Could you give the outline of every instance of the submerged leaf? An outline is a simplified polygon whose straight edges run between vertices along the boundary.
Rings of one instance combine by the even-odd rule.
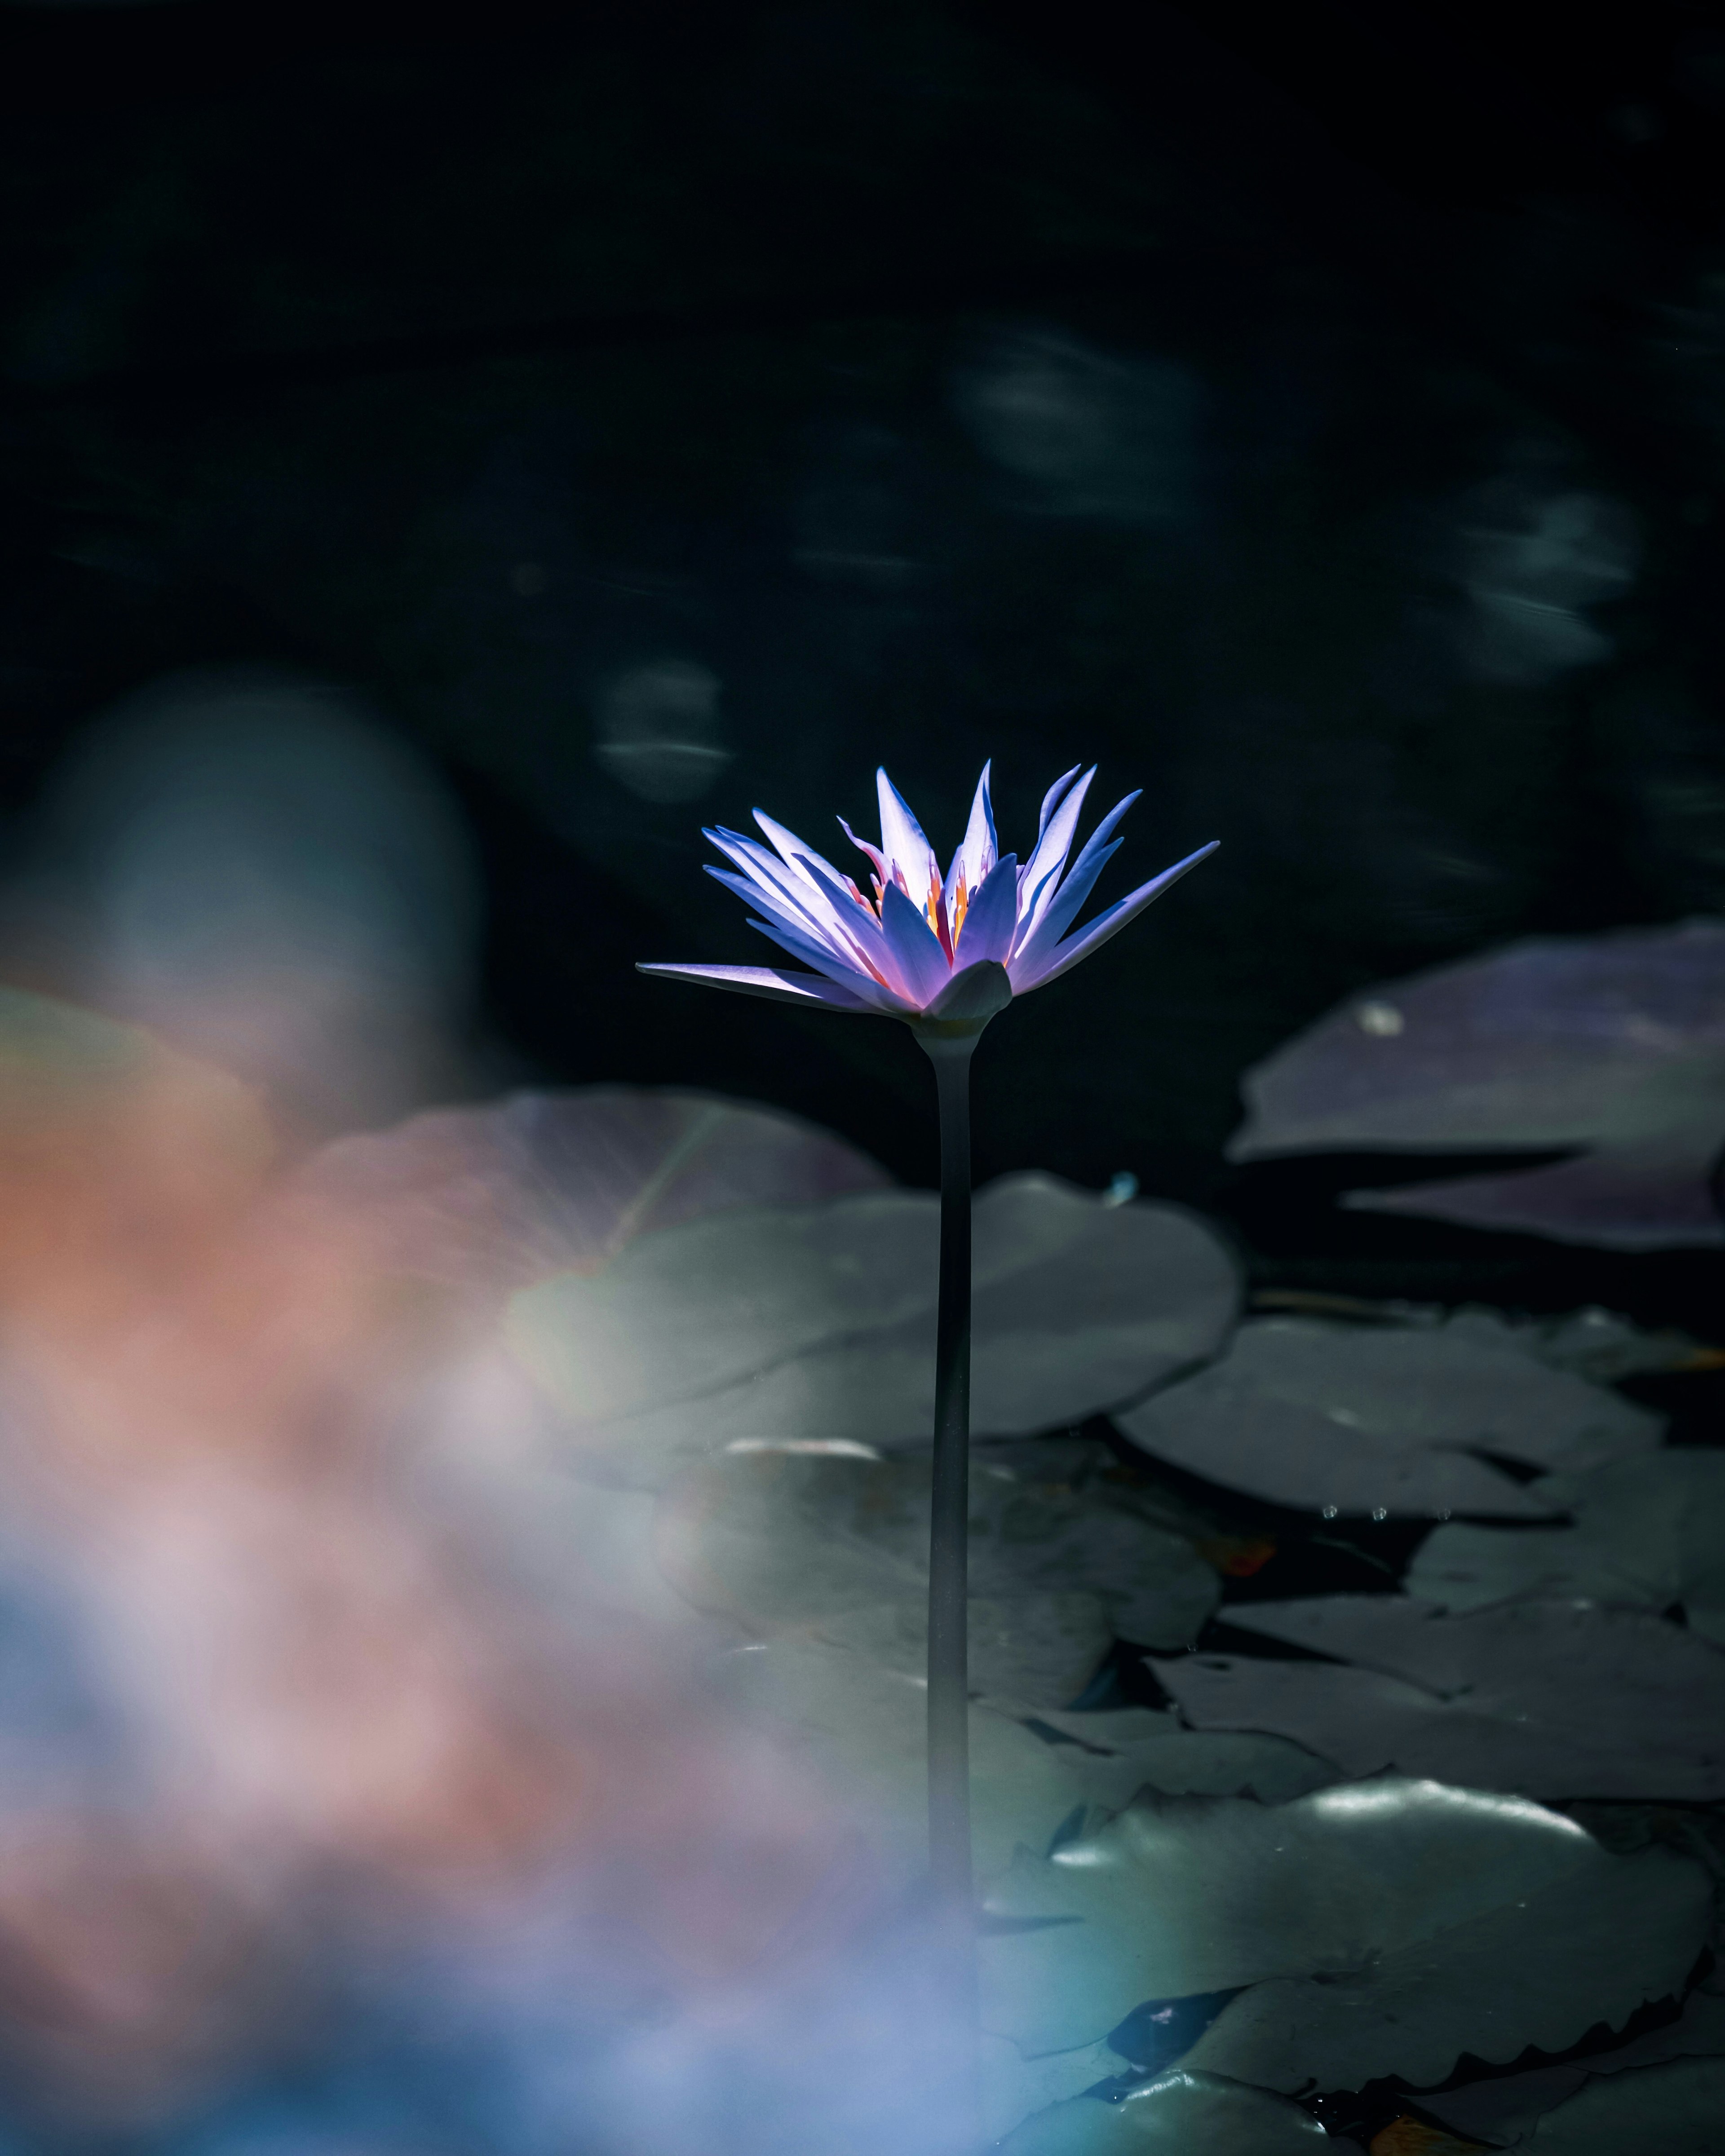
[[[516,1295],[507,1320],[514,1349],[569,1418],[572,1455],[595,1474],[660,1488],[684,1460],[747,1439],[845,1438],[874,1445],[926,1444],[932,1424],[939,1200],[927,1193],[894,1193],[715,1218],[636,1239],[593,1278],[566,1273]],[[1004,1177],[979,1193],[974,1211],[973,1426],[978,1434],[1020,1435],[1070,1423],[1139,1394],[1187,1363],[1212,1354],[1232,1324],[1240,1298],[1236,1265],[1218,1239],[1191,1214],[1147,1203],[1113,1207],[1047,1176]]]
[[[1493,1455],[1532,1466],[1582,1468],[1657,1444],[1660,1418],[1610,1392],[1544,1363],[1518,1348],[1449,1328],[1348,1326],[1294,1317],[1253,1319],[1240,1327],[1227,1355],[1208,1368],[1114,1418],[1123,1432],[1148,1452],[1214,1481],[1291,1506],[1427,1517],[1457,1510],[1543,1517],[1555,1508],[1491,1465]]]
[[[1232,1609],[1231,1624],[1358,1665],[1204,1655],[1152,1664],[1188,1719],[1201,1727],[1266,1730],[1293,1738],[1356,1776],[1386,1768],[1541,1797],[1663,1797],[1707,1802],[1725,1796],[1725,1656],[1692,1635],[1651,1617],[1576,1602],[1505,1604],[1454,1617],[1404,1597],[1340,1595]]]

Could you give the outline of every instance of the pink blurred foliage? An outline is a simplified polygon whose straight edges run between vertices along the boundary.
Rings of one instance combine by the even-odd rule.
[[[560,1270],[594,1271],[632,1236],[736,1208],[803,1203],[889,1187],[891,1178],[865,1153],[819,1127],[735,1101],[687,1091],[596,1086],[560,1094],[521,1092],[485,1106],[429,1111],[386,1132],[350,1135],[323,1147],[301,1169],[292,1188],[307,1204],[327,1206],[390,1265],[484,1295],[501,1294]]]
[[[554,1915],[570,1940],[557,2008],[650,1994],[663,2026],[760,2034],[842,1949],[873,1893],[842,1810],[796,1764],[729,1722],[685,1645],[613,1619],[584,1631],[500,1576],[463,1519],[403,1473],[418,1414],[484,1332],[475,1308],[551,1269],[596,1265],[629,1235],[726,1205],[822,1197],[887,1180],[866,1158],[818,1131],[726,1101],[610,1089],[420,1116],[395,1132],[341,1140],[296,1169],[278,1171],[267,1116],[246,1088],[155,1047],[125,1068],[78,1085],[33,1066],[0,1065],[0,1308],[9,1528],[71,1591],[125,1743],[126,1769],[44,1804],[0,1796],[0,1992],[11,2074],[44,2119],[144,2136],[316,2028],[329,1957],[449,1931],[495,1963]],[[642,2149],[691,2146],[673,2118]]]

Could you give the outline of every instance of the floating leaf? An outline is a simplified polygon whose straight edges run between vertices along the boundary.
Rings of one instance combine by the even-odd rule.
[[[984,2026],[1019,2042],[1027,2054],[1066,2050],[1110,2034],[1142,1999],[1175,1999],[1312,1973],[1350,1979],[1366,1964],[1560,1885],[1581,1907],[1599,1883],[1635,1860],[1611,1858],[1574,1823],[1527,1802],[1403,1779],[1327,1789],[1276,1807],[1231,1799],[1149,1797],[1044,1857],[1027,1846],[987,1893],[982,1957]],[[1697,1868],[1671,1859],[1706,1904],[1707,1881]]]
[[[1704,1942],[1711,1907],[1710,1885],[1699,1866],[1660,1849],[1606,1859],[1594,1872],[1531,1887],[1514,1900],[1447,1927],[1434,1937],[1363,1952],[1353,1968],[1260,1984],[1239,1996],[1187,2055],[1186,2063],[1288,2092],[1310,2086],[1353,2089],[1391,2075],[1417,2087],[1445,2080],[1463,2055],[1506,2063],[1530,2046],[1560,2052],[1599,2022],[1617,2027],[1648,2000],[1680,1989]]]
[[[594,1276],[564,1274],[516,1295],[508,1325],[516,1351],[571,1419],[571,1450],[594,1474],[661,1487],[681,1461],[744,1438],[845,1438],[872,1445],[925,1444],[931,1429],[939,1201],[930,1194],[892,1193],[709,1219],[635,1239]],[[975,1201],[973,1424],[978,1434],[1029,1435],[1130,1399],[1215,1350],[1232,1323],[1240,1297],[1236,1266],[1219,1241],[1190,1214],[1146,1203],[1113,1207],[1047,1176],[1003,1177]]]
[[[1209,2074],[1176,2069],[1131,2090],[1117,2102],[1082,2098],[1058,2105],[1029,2119],[1003,2145],[1002,2156],[1317,2156],[1316,2143],[1330,2140],[1321,2124],[1298,2107],[1271,2094]]]
[[[1725,1655],[1687,1632],[1649,1616],[1571,1602],[1509,1603],[1453,1617],[1406,1597],[1338,1595],[1230,1609],[1230,1622],[1288,1643],[1361,1665],[1202,1655],[1152,1665],[1187,1719],[1200,1727],[1264,1730],[1291,1738],[1358,1777],[1389,1768],[1464,1784],[1546,1797],[1652,1797],[1703,1801],[1725,1797]]]
[[[1455,1510],[1541,1517],[1554,1508],[1490,1464],[1492,1455],[1534,1466],[1579,1468],[1657,1444],[1661,1423],[1649,1411],[1507,1345],[1445,1329],[1353,1327],[1298,1317],[1267,1317],[1244,1323],[1221,1360],[1114,1419],[1123,1432],[1148,1452],[1214,1481],[1286,1504],[1353,1514],[1441,1515]]]
[[[1725,1134],[1725,922],[1697,919],[1668,928],[1625,931],[1599,937],[1535,939],[1355,996],[1246,1075],[1247,1122],[1228,1147],[1241,1161],[1291,1152],[1589,1147],[1591,1157],[1517,1174],[1478,1176],[1354,1196],[1357,1204],[1629,1248],[1719,1241],[1721,1230],[1706,1184]]]
[[[1252,1796],[1266,1804],[1281,1803],[1337,1779],[1333,1768],[1302,1748],[1281,1738],[1259,1734],[1189,1731],[1173,1714],[1142,1707],[1096,1712],[1067,1712],[1040,1708],[1028,1718],[1038,1732],[1076,1748],[1082,1756],[1068,1763],[1081,1778],[1089,1801],[1111,1810],[1121,1810],[1147,1787],[1168,1795]],[[1008,1702],[994,1697],[990,1703],[1009,1712]]]
[[[735,1650],[722,1661],[726,1684],[735,1702],[793,1737],[857,1820],[891,1876],[908,1887],[927,1872],[927,1686],[922,1678],[882,1666],[855,1652],[817,1642],[781,1641]],[[1044,1849],[1084,1794],[1060,1753],[1007,1715],[973,1704],[970,1712],[971,1798],[976,1869],[984,1877],[1006,1868],[1018,1845]],[[1090,2041],[1106,2032],[1098,2029],[1081,2041]]]
[[[1589,2053],[1584,2060],[1476,2082],[1455,2089],[1421,2095],[1421,2107],[1462,2133],[1474,2133],[1497,2143],[1521,2139],[1540,2118],[1579,2091],[1591,2075],[1612,2075],[1681,2057],[1725,2056],[1725,1998],[1698,1989],[1690,1995],[1679,2018],[1612,2050]]]
[[[1067,2052],[1026,2061],[1008,2041],[984,2035],[980,2044],[980,2072],[985,2140],[990,2147],[1025,2120],[1132,2071],[1130,2063],[1103,2041]]]
[[[592,1273],[637,1235],[743,1209],[813,1202],[889,1188],[891,1178],[872,1159],[833,1134],[787,1114],[721,1097],[675,1090],[593,1086],[562,1093],[517,1092],[498,1102],[420,1113],[392,1129],[349,1135],[320,1149],[295,1178],[302,1202],[333,1209],[355,1224],[389,1269],[449,1283],[489,1300],[559,1272]]]
[[[1644,2149],[1651,2156],[1719,2156],[1722,2120],[1725,2120],[1725,2059],[1683,2059],[1615,2076],[1591,2080],[1579,2092],[1543,2117],[1525,2144],[1530,2156],[1630,2156]]]
[[[926,1454],[881,1458],[766,1447],[721,1455],[685,1471],[664,1496],[659,1548],[669,1577],[696,1606],[734,1616],[757,1632],[829,1620],[843,1611],[926,1597],[932,1469]],[[1022,1478],[1018,1471],[978,1459],[971,1471],[969,1580],[974,1595],[1001,1606],[1026,1596],[1086,1599],[1100,1617],[1100,1644],[1076,1684],[1053,1704],[1076,1696],[1114,1634],[1148,1644],[1183,1645],[1196,1637],[1219,1598],[1215,1576],[1184,1540],[1083,1493]],[[988,1690],[1020,1690],[999,1674],[982,1681]]]
[[[1508,1599],[1581,1599],[1659,1612],[1681,1603],[1690,1630],[1725,1647],[1725,1454],[1682,1449],[1612,1461],[1583,1476],[1547,1478],[1532,1487],[1536,1496],[1574,1514],[1574,1527],[1519,1530],[1457,1523],[1438,1527],[1420,1548],[1406,1577],[1409,1593],[1451,1612],[1475,1609]]]

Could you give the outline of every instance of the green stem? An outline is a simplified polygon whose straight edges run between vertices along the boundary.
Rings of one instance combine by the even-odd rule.
[[[941,1223],[930,1563],[927,1688],[929,1846],[933,1912],[954,1991],[951,2000],[963,2030],[974,2030],[976,2012],[975,1936],[969,1803],[967,1639],[971,1265],[970,1061],[976,1037],[946,1040],[923,1034],[922,1042],[933,1065],[937,1088],[941,1147]]]

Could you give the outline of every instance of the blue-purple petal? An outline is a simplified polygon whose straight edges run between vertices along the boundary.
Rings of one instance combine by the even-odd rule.
[[[1017,863],[1015,856],[1007,855],[996,864],[968,904],[954,955],[954,968],[962,968],[988,959],[1004,963],[1009,953],[1016,925],[1017,890]]]
[[[1009,965],[1015,993],[1022,993],[1051,981],[1069,970],[1116,933],[1197,864],[1216,850],[1219,842],[1212,841],[1115,904],[1079,934],[1029,963],[1016,957]]]
[[[639,963],[635,968],[639,973],[750,994],[794,1004],[822,1006],[848,1014],[875,1014],[875,1007],[852,998],[839,985],[822,977],[777,968],[717,965]]]
[[[882,928],[903,991],[920,1008],[926,1006],[946,985],[952,972],[943,949],[927,920],[895,883],[888,885],[882,901]]]
[[[891,1011],[901,1008],[906,1001],[880,984],[860,968],[839,957],[808,937],[786,926],[750,916],[747,923],[792,954],[801,958],[870,1007]]]

